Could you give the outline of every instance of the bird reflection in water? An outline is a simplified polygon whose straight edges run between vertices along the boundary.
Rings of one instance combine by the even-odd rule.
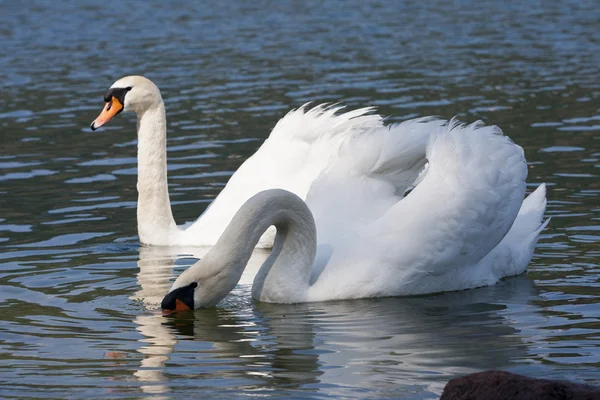
[[[173,383],[180,379],[209,379],[213,386],[238,381],[240,386],[230,389],[260,391],[283,390],[322,391],[338,396],[356,395],[356,389],[376,388],[381,396],[388,388],[390,395],[400,396],[398,388],[439,394],[447,381],[455,376],[484,369],[510,367],[528,358],[527,344],[519,336],[520,327],[541,318],[533,301],[537,295],[532,281],[525,276],[505,280],[495,286],[473,290],[407,298],[389,298],[289,305],[257,303],[250,300],[251,279],[269,252],[259,252],[243,281],[218,307],[187,312],[164,317],[159,310],[161,300],[179,271],[173,271],[176,264],[184,268],[202,255],[198,249],[141,247],[138,280],[141,287],[133,298],[143,302],[149,312],[136,318],[145,345],[138,350],[143,356],[140,368],[134,374],[142,385],[142,390],[149,395],[168,394],[168,382]]]

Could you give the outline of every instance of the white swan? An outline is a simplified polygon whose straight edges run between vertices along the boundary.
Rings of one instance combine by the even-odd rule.
[[[184,310],[215,305],[235,287],[257,242],[268,227],[275,226],[277,233],[271,253],[256,275],[252,289],[252,297],[263,302],[289,303],[419,294],[456,290],[495,284],[500,278],[524,272],[531,258],[540,232],[548,222],[541,223],[546,204],[544,183],[523,201],[527,168],[522,150],[496,127],[484,126],[480,122],[467,126],[451,121],[438,129],[427,145],[428,168],[419,177],[413,190],[404,198],[390,182],[371,178],[363,172],[386,169],[385,154],[373,155],[370,141],[355,140],[341,151],[338,161],[330,167],[311,185],[306,202],[290,192],[278,189],[266,190],[250,198],[237,212],[217,243],[203,258],[180,275],[161,303],[164,310]],[[354,156],[359,149],[373,157],[354,160]]]
[[[122,111],[134,111],[138,118],[138,200],[137,213],[139,238],[142,243],[152,245],[213,246],[219,238],[237,210],[252,196],[263,190],[275,188],[287,189],[305,200],[311,186],[324,170],[336,164],[343,154],[355,164],[366,168],[353,168],[367,180],[379,180],[386,184],[392,184],[396,193],[401,194],[414,182],[426,162],[425,150],[429,137],[445,122],[431,118],[418,119],[385,127],[381,116],[370,113],[373,109],[365,108],[337,115],[340,107],[319,106],[307,111],[305,107],[291,112],[278,122],[269,137],[255,154],[243,163],[230,179],[226,186],[199,219],[189,226],[177,226],[172,214],[167,185],[166,119],[164,105],[159,89],[149,79],[139,76],[130,76],[117,80],[105,94],[106,106],[90,127],[96,130]],[[259,248],[273,245],[274,230],[270,229],[258,244]],[[322,197],[323,202],[338,202],[338,195]],[[344,181],[350,177],[342,170],[335,178]],[[388,200],[375,198],[376,202]],[[362,212],[373,212],[368,208]]]

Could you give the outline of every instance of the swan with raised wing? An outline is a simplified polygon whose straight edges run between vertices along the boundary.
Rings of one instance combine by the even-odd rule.
[[[394,179],[393,149],[380,148],[365,134],[342,146],[337,159],[324,170],[310,186],[305,201],[289,191],[276,189],[262,191],[248,199],[235,214],[215,245],[203,258],[180,275],[162,302],[162,309],[175,311],[214,306],[235,287],[255,246],[270,225],[277,229],[272,251],[254,278],[251,296],[260,302],[289,303],[422,294],[465,289],[494,284],[501,278],[524,272],[531,258],[540,233],[549,221],[541,223],[546,206],[545,185],[541,185],[524,200],[527,167],[522,149],[494,126],[485,126],[480,122],[465,126],[454,120],[440,123],[425,145],[428,165],[414,181],[408,194],[398,192]],[[354,158],[360,150],[366,157]]]
[[[240,166],[214,201],[194,223],[183,226],[176,225],[172,213],[167,182],[167,155],[166,114],[160,91],[152,81],[140,76],[128,76],[118,80],[109,88],[104,97],[106,103],[101,113],[90,126],[95,131],[123,111],[136,112],[138,121],[138,193],[137,216],[139,238],[142,243],[153,245],[178,245],[209,246],[214,245],[241,206],[254,195],[266,189],[280,188],[292,192],[305,200],[311,186],[324,171],[336,163],[343,153],[357,164],[372,165],[371,169],[358,170],[364,179],[375,179],[392,185],[395,192],[401,195],[413,184],[426,163],[425,150],[429,137],[445,122],[432,118],[422,118],[384,127],[383,118],[367,108],[341,113],[339,107],[317,106],[311,109],[304,107],[290,112],[277,123],[269,137],[254,154]],[[261,247],[269,247],[273,244],[274,230],[270,229],[257,244]],[[337,202],[337,195],[329,195],[325,202]],[[341,172],[337,176],[342,182],[350,177]],[[374,201],[388,201],[385,197]],[[357,147],[356,142],[365,144]],[[376,157],[380,163],[373,162]]]

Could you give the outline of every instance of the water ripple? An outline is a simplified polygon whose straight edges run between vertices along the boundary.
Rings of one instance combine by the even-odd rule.
[[[438,398],[447,379],[475,370],[501,368],[530,375],[598,383],[600,316],[598,310],[600,219],[598,175],[600,148],[598,5],[593,0],[550,2],[541,7],[536,2],[455,4],[449,0],[388,2],[328,1],[316,5],[293,1],[217,2],[208,7],[201,3],[89,1],[13,3],[0,14],[0,88],[2,145],[0,149],[0,351],[6,361],[0,368],[2,398],[38,397],[159,398],[198,396],[229,398],[242,395],[299,398]],[[88,126],[102,108],[104,91],[119,76],[144,73],[161,87],[168,114],[169,180],[174,215],[179,222],[195,220],[236,170],[260,145],[281,116],[307,102],[343,102],[351,109],[372,104],[392,122],[431,114],[497,124],[524,149],[529,162],[528,190],[547,182],[549,229],[544,231],[527,276],[506,280],[491,288],[432,296],[287,306],[257,304],[250,300],[251,272],[218,308],[175,318],[162,318],[157,306],[175,277],[207,250],[139,247],[136,226],[136,150],[135,116],[124,113],[102,131],[91,133]],[[251,268],[257,269],[266,254],[257,254]]]

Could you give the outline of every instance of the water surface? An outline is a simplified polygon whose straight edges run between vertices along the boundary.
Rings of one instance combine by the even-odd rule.
[[[125,3],[112,1],[12,2],[0,15],[0,138],[0,396],[4,398],[150,398],[271,396],[293,398],[437,398],[448,379],[470,372],[495,368],[541,377],[557,377],[598,384],[600,362],[600,249],[600,169],[600,12],[595,1],[513,2],[436,1],[432,2],[274,1],[203,3],[146,1]],[[543,234],[528,273],[488,288],[428,296],[285,306],[252,303],[249,285],[240,285],[219,307],[175,318],[162,318],[156,306],[174,278],[198,257],[197,248],[140,248],[136,233],[136,157],[135,116],[123,114],[102,131],[91,133],[88,127],[102,107],[102,93],[117,78],[134,73],[147,75],[161,87],[169,116],[169,185],[176,221],[193,221],[220,191],[232,173],[261,144],[279,118],[307,101],[345,103],[350,109],[373,104],[393,122],[424,115],[457,116],[468,122],[480,119],[499,126],[526,150],[530,189],[547,182],[551,226]]]

